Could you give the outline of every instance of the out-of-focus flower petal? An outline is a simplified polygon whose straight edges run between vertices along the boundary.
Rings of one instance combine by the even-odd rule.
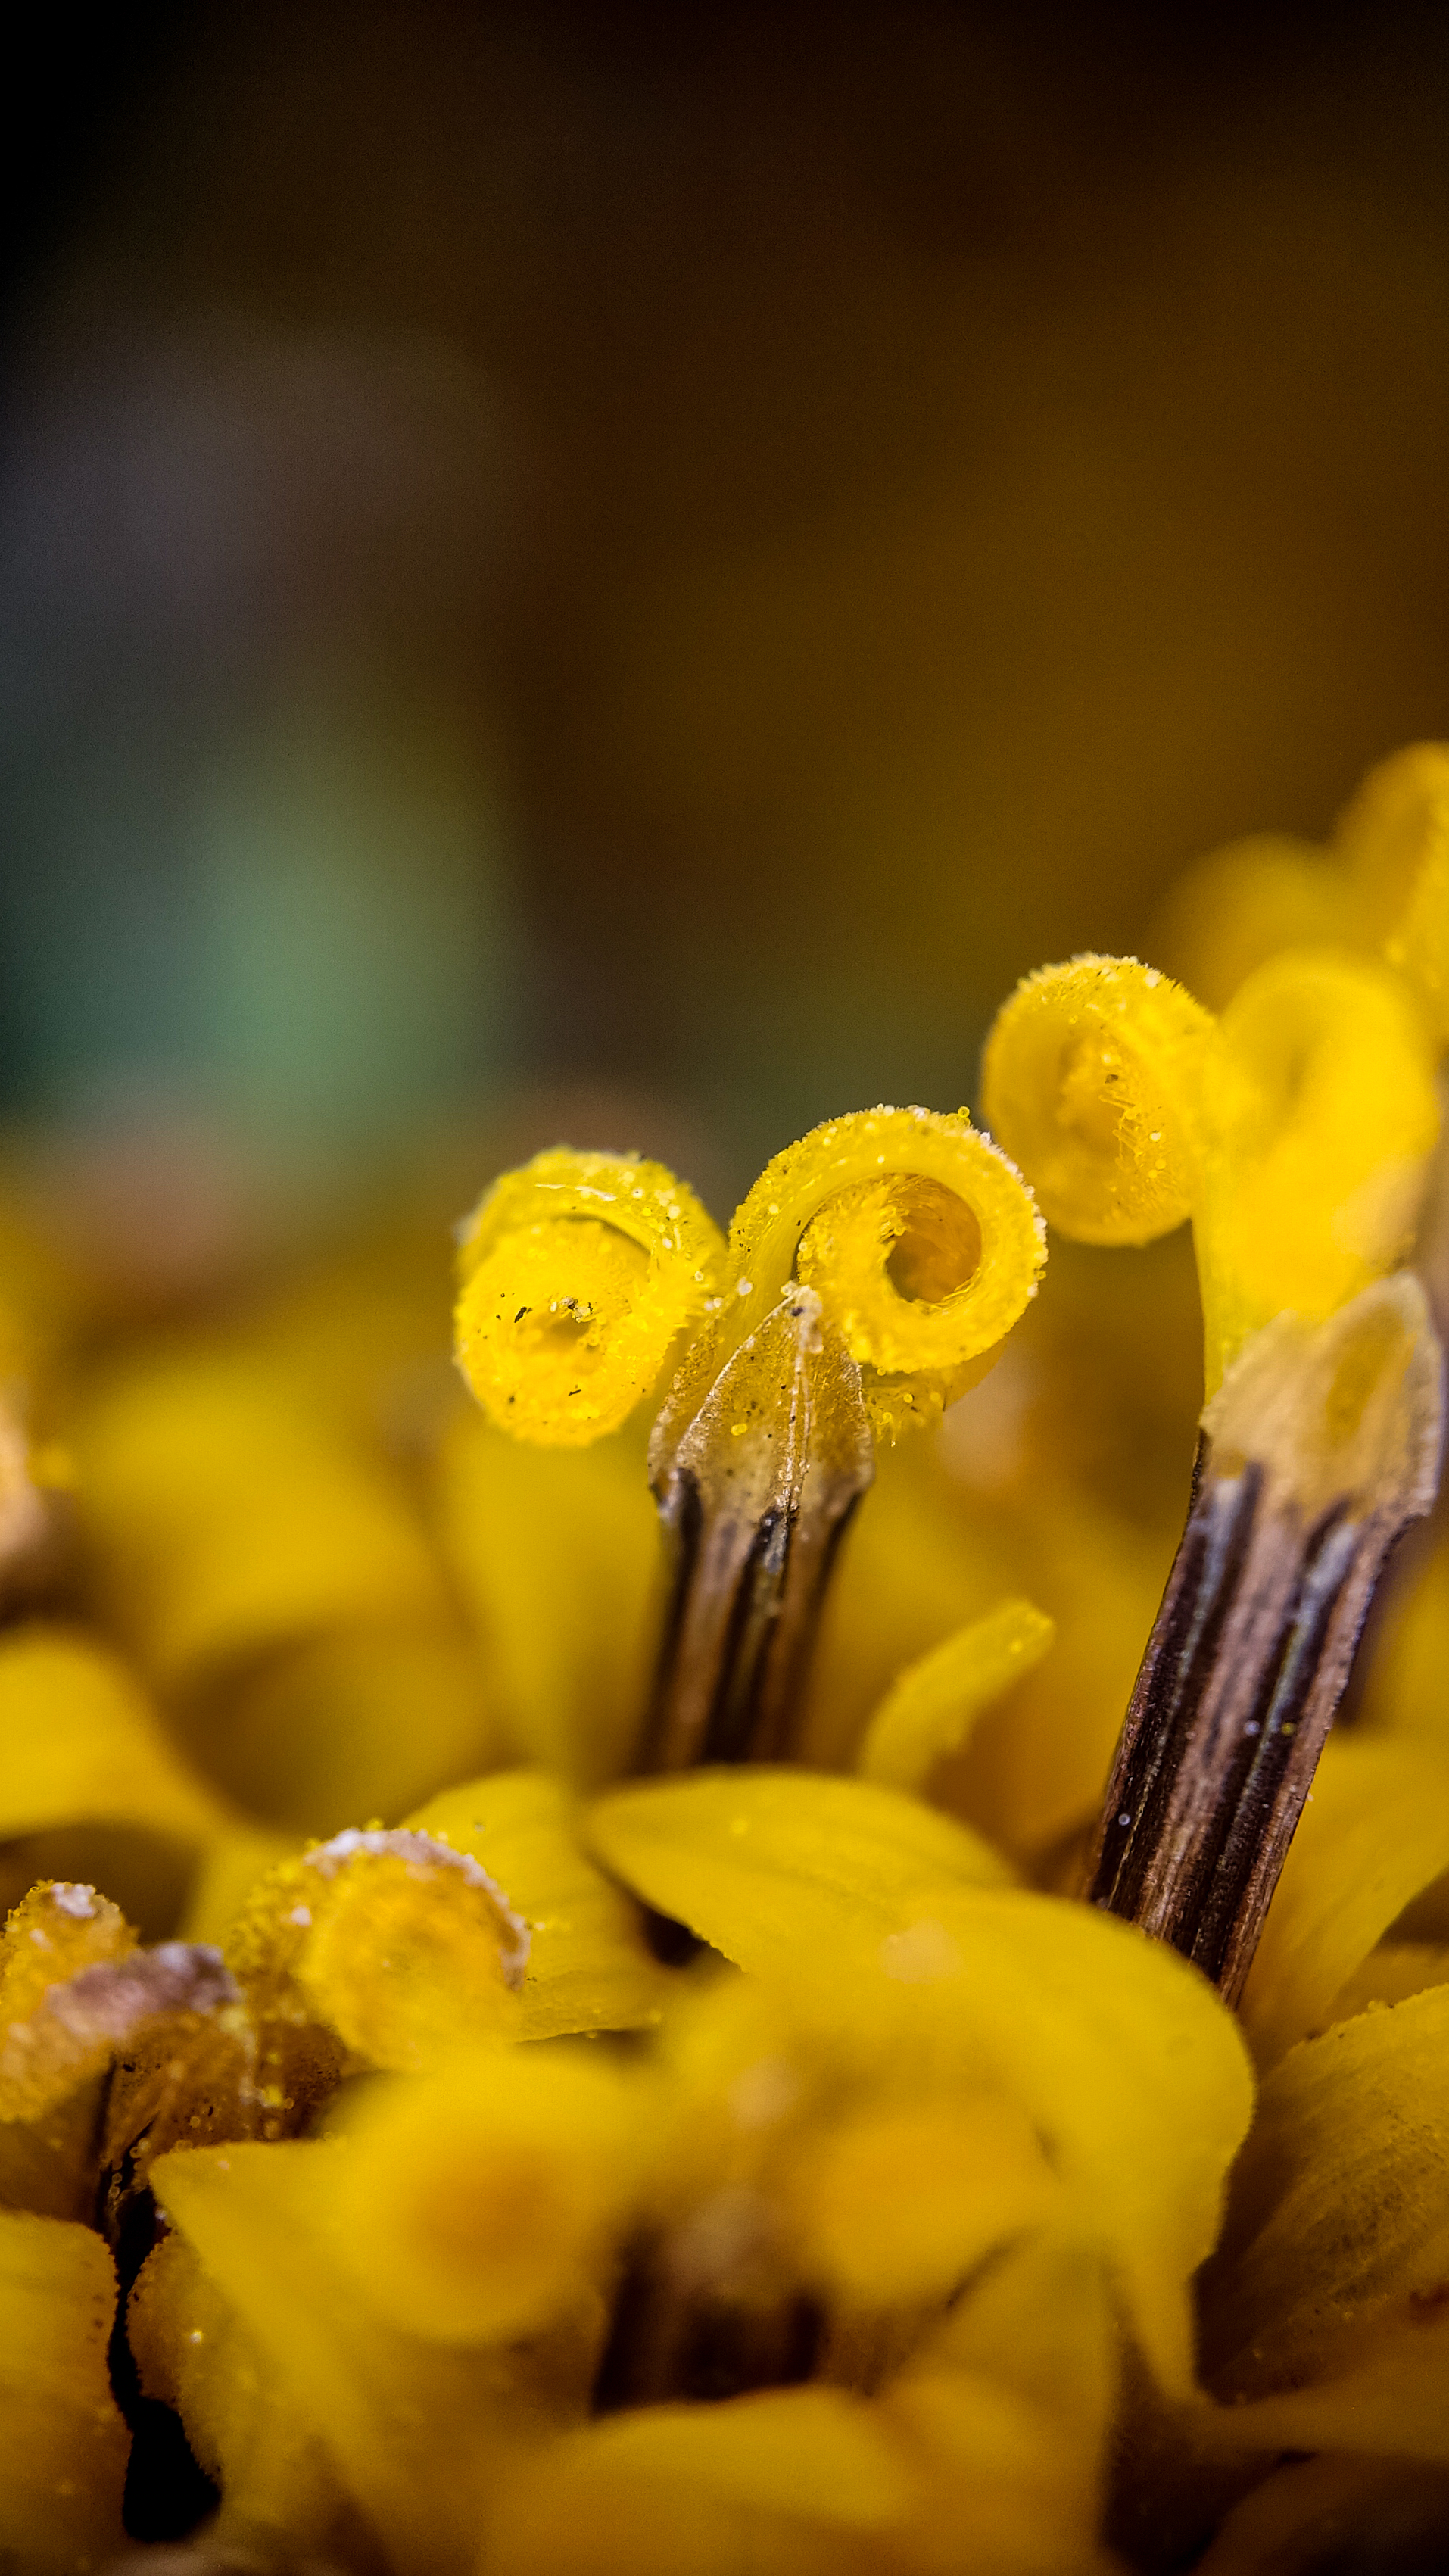
[[[380,1627],[344,1626],[295,1641],[230,1678],[215,1699],[203,1703],[191,1720],[191,1739],[247,1808],[299,1833],[330,1835],[365,1814],[393,1821],[443,1782],[475,1772],[500,1754],[499,1730],[491,1723],[487,1689],[469,1639],[438,1621],[420,1625],[390,1622]]]
[[[894,2567],[895,2549],[921,2489],[904,2446],[893,2441],[872,2409],[837,2390],[811,2388],[768,2392],[707,2407],[655,2406],[605,2420],[548,2449],[510,2482],[482,2565],[488,2576],[663,2576],[734,2576],[742,2568],[769,2570],[769,2576],[860,2575],[869,2567]]]
[[[885,2416],[907,2432],[930,2480],[930,2505],[915,2547],[922,2570],[947,2571],[961,2534],[968,2531],[987,2565],[1016,2569],[1105,2570],[1108,2563],[1097,2545],[1118,2379],[1118,2324],[1100,2255],[1080,2241],[1048,2235],[1007,2251],[956,2304],[949,2317],[883,2397]]]
[[[32,2576],[76,2576],[122,2545],[121,2509],[129,2436],[111,2394],[106,2357],[117,2285],[111,2258],[101,2239],[87,2227],[53,2218],[0,2210],[0,2531],[15,2566]]]
[[[540,1450],[509,1440],[470,1408],[450,1427],[439,1459],[436,1503],[442,1551],[477,1630],[493,1702],[516,1758],[543,1763],[577,1786],[594,1787],[626,1767],[640,1718],[652,1645],[648,1618],[658,1578],[658,1525],[644,1475],[641,1449],[629,1433],[583,1453]]]
[[[119,1659],[77,1632],[36,1624],[0,1638],[0,1837],[18,1836],[61,1823],[102,1822],[134,1826],[193,1847],[206,1843],[230,1822],[225,1806],[171,1748],[143,1693]]]
[[[258,1881],[284,1861],[297,1856],[303,1847],[301,1837],[250,1824],[235,1824],[207,1845],[192,1885],[180,1936],[190,1941],[221,1945]]]
[[[953,2100],[895,2103],[888,2099],[840,2116],[796,2165],[791,2196],[791,2232],[802,2271],[856,2303],[880,2306],[949,2297],[990,2251],[1051,2221],[1061,2197],[1052,2170],[1023,2107],[998,2094],[968,2094]]]
[[[963,1753],[944,1762],[933,1791],[1025,1863],[1036,1861],[1092,1817],[1099,1806],[1139,1659],[1141,1638],[1149,1631],[1165,1571],[1164,1551],[1145,1543],[1141,1533],[1067,1497],[1041,1497],[1029,1579],[1057,1622],[1057,1645],[1000,1704],[983,1711]]]
[[[175,2151],[152,2168],[158,2202],[187,2239],[303,2425],[316,2432],[344,2488],[379,2535],[386,2553],[413,2576],[470,2576],[484,2524],[487,2499],[497,2482],[505,2440],[543,2429],[567,2401],[550,2390],[555,2353],[542,2360],[491,2347],[450,2345],[407,2334],[383,2318],[334,2241],[339,2186],[350,2148],[341,2140]],[[569,2389],[574,2409],[581,2402],[598,2330],[597,2302],[585,2302],[581,2384]]]
[[[165,1689],[190,1689],[238,1659],[332,1626],[441,1622],[447,1609],[437,1571],[401,1496],[358,1444],[351,1446],[308,1408],[303,1390],[263,1354],[227,1346],[133,1365],[92,1398],[73,1427],[82,1515],[100,1564],[103,1599],[147,1672]]]
[[[1111,2284],[1099,2250],[1079,2236],[1049,2231],[1010,2248],[967,2289],[897,2385],[905,2397],[918,2384],[958,2374],[974,2383],[997,2378],[1034,2409],[1051,2431],[1051,2477],[1060,2499],[1092,2528],[1106,2475],[1105,2449],[1115,2410],[1118,2373],[1118,2329]]]
[[[1298,2039],[1324,2023],[1340,1990],[1406,1905],[1449,1867],[1449,1755],[1419,1743],[1349,1734],[1330,1737],[1274,1897],[1243,1999],[1244,2018],[1260,2064],[1272,2064]]]
[[[300,2552],[345,2564],[359,2538],[355,2520],[322,2443],[235,2308],[221,2294],[184,2236],[169,2232],[153,2249],[127,2299],[127,2340],[144,2395],[180,2413],[193,2454],[221,2491],[220,2508],[207,2540],[218,2553],[232,2548],[279,2556]]]
[[[615,2265],[613,2238],[627,2229],[651,2157],[647,2090],[599,2054],[529,2049],[485,2056],[463,2049],[440,2072],[418,2083],[378,2082],[344,2105],[335,2126],[349,2146],[337,2183],[338,2248],[379,2313],[406,2332],[448,2344],[499,2343],[539,2328],[572,2305],[595,2274],[609,2282]]]
[[[835,1583],[827,1596],[807,1690],[800,1759],[823,1772],[850,1769],[869,1718],[904,1667],[925,1655],[965,1622],[987,1614],[1007,1593],[1029,1588],[1014,1561],[1008,1534],[997,1525],[968,1521],[958,1509],[958,1491],[942,1467],[937,1443],[921,1439],[877,1449],[875,1482],[849,1533],[845,1558],[850,1576]],[[986,1383],[999,1383],[999,1367]]]
[[[1231,2513],[1204,2556],[1196,2562],[1195,2576],[1323,2576],[1328,2569],[1403,2570],[1410,2576],[1439,2567],[1449,2516],[1449,2480],[1439,2471],[1331,2454],[1283,2467],[1251,2492]]]
[[[982,1889],[933,1900],[934,1923],[881,1944],[876,1955],[885,1980],[916,1979],[926,1929],[955,1957],[915,1990],[935,2025],[949,2029],[964,2062],[1026,2106],[1071,2201],[1071,2226],[1102,2248],[1140,2347],[1164,2386],[1186,2389],[1192,2375],[1191,2277],[1216,2240],[1227,2171],[1248,2127],[1254,2088],[1238,2025],[1203,1980],[1172,1953],[1111,1919],[1059,1900]]]
[[[1390,2008],[1374,2009],[1292,2049],[1265,2081],[1253,2135],[1237,2175],[1227,2240],[1214,2262],[1206,2294],[1204,2357],[1210,2385],[1222,2395],[1246,2398],[1338,2374],[1357,2360],[1363,2330],[1398,2301],[1436,2293],[1449,2273],[1449,1987],[1434,1987]]]
[[[1133,1930],[1072,1904],[1000,1889],[982,1865],[985,1847],[951,1840],[946,1820],[865,1785],[781,1775],[717,1774],[615,1793],[596,1808],[591,1829],[603,1857],[646,1896],[761,1978],[800,1982],[888,2056],[906,2032],[927,2033],[940,2063],[955,2062],[1025,2105],[1086,2225],[1109,2251],[1138,2339],[1164,2384],[1184,2389],[1192,2378],[1187,2283],[1216,2237],[1225,2174],[1249,2122],[1253,2085],[1237,2024],[1196,1972]]]
[[[1442,1536],[1406,1597],[1396,1605],[1397,1615],[1383,1639],[1368,1677],[1360,1730],[1365,1735],[1415,1736],[1440,1747],[1449,1760],[1449,1549]]]

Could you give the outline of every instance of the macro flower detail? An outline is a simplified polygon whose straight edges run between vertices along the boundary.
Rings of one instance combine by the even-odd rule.
[[[673,1343],[707,1306],[724,1247],[716,1229],[690,1189],[656,1163],[558,1149],[494,1183],[461,1232],[457,1351],[466,1378],[497,1420],[516,1435],[553,1443],[585,1443],[618,1426],[657,1378]]]
[[[229,1310],[143,1334],[55,1258],[0,1271],[26,1490],[0,1636],[0,1805],[9,1913],[0,1953],[0,2564],[40,2576],[286,2576],[1284,2576],[1393,2531],[1394,2568],[1433,2565],[1449,2534],[1449,2198],[1449,1560],[1433,1520],[1444,1412],[1434,1241],[1449,753],[1420,746],[1371,780],[1331,856],[1229,854],[1188,884],[1176,918],[1239,948],[1232,991],[1096,954],[1036,972],[1004,1004],[985,1049],[986,1134],[965,1115],[880,1107],[829,1121],[767,1164],[724,1233],[662,1164],[557,1146],[494,1181],[461,1231],[450,1370],[445,1232],[380,1229]],[[1238,887],[1245,918],[1224,925],[1191,884]],[[1167,1237],[1191,1222],[1201,1304]],[[1426,1521],[1411,1591],[1393,1551]]]
[[[682,1324],[691,1285],[706,1319],[685,1348],[650,1442],[650,1479],[674,1547],[673,1597],[639,1759],[645,1768],[787,1754],[825,1583],[845,1527],[873,1475],[873,1438],[929,1423],[987,1369],[1036,1290],[1045,1255],[1043,1229],[1019,1173],[967,1117],[883,1108],[826,1124],[770,1163],[733,1218],[727,1247],[706,1253],[701,1233],[679,1234],[695,1202],[656,1167],[608,1166],[619,1225],[599,1227],[599,1158],[548,1156],[493,1188],[465,1238],[456,1345],[466,1375],[479,1385],[476,1333],[480,1248],[504,1280],[522,1280],[541,1253],[549,1268],[548,1315],[592,1313],[591,1265],[618,1259],[604,1238],[638,1233],[652,1196],[658,1252],[678,1266],[683,1302],[667,1311]],[[540,1352],[527,1302],[478,1390],[497,1418],[519,1438],[591,1437],[581,1413],[562,1434],[553,1354]],[[653,1265],[616,1340],[645,1328],[654,1370],[628,1375],[634,1399],[645,1392],[667,1349]],[[568,1188],[570,1217],[538,1225],[535,1194]],[[503,1335],[513,1287],[498,1286],[495,1332]],[[622,1417],[624,1379],[616,1409],[587,1419],[602,1430]],[[717,1269],[719,1294],[701,1293]]]
[[[1104,1802],[1089,1879],[1093,1898],[1177,1943],[1236,1999],[1385,1562],[1406,1528],[1434,1503],[1443,1441],[1443,1356],[1422,1288],[1407,1274],[1385,1277],[1409,1251],[1439,1129],[1434,1037],[1417,990],[1389,968],[1333,953],[1287,951],[1258,965],[1216,1022],[1181,989],[1137,962],[1087,957],[1029,978],[999,1015],[985,1054],[986,1099],[1066,1232],[1094,1242],[1143,1243],[1191,1213],[1204,1316],[1206,1409],[1188,1525],[1152,1636]],[[1437,865],[1432,848],[1410,888],[1411,911]]]

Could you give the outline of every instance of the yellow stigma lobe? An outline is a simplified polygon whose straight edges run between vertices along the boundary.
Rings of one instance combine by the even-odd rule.
[[[1154,936],[1215,1008],[1221,1008],[1256,969],[1283,951],[1332,947],[1383,960],[1405,979],[1439,1042],[1449,1039],[1449,743],[1420,742],[1400,750],[1368,772],[1325,847],[1275,834],[1253,836],[1208,853],[1190,865],[1170,891]]]
[[[1440,1127],[1432,1048],[1421,1014],[1403,984],[1388,970],[1337,952],[1288,952],[1250,975],[1222,1017],[1211,1051],[1206,1092],[1205,1180],[1196,1228],[1205,1317],[1209,1394],[1249,1335],[1282,1311],[1324,1319],[1403,1259],[1411,1246],[1430,1152]]]
[[[1100,1244],[1142,1244],[1175,1228],[1191,1212],[1198,1175],[1197,1104],[1212,1018],[1185,989],[1134,959],[1088,955],[1029,974],[999,1011],[988,1039],[983,1066],[984,1102],[991,1126],[1030,1177],[1049,1222],[1073,1239]]]
[[[1340,822],[1336,841],[1347,871],[1347,883],[1371,938],[1376,934],[1387,962],[1410,981],[1438,1038],[1449,1038],[1449,744],[1421,743],[1402,750],[1370,772]]]
[[[816,1291],[824,1316],[862,1372],[862,1390],[873,1430],[892,1436],[913,1422],[928,1422],[979,1376],[1036,1291],[1045,1256],[1043,1230],[1029,1189],[1008,1159],[966,1116],[884,1107],[831,1120],[772,1160],[740,1207],[731,1228],[729,1251],[736,1292],[721,1318],[721,1330],[735,1345],[759,1326],[793,1280]]]
[[[489,1416],[513,1436],[539,1444],[584,1446],[620,1425],[654,1384],[678,1335],[704,1313],[723,1251],[722,1236],[691,1191],[661,1165],[635,1157],[555,1148],[492,1184],[462,1234],[455,1348],[461,1372]]]

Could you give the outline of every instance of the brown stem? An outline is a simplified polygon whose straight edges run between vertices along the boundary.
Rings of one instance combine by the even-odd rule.
[[[1401,1533],[1430,1509],[1437,1487],[1443,1427],[1443,1357],[1419,1283],[1407,1272],[1371,1288],[1317,1328],[1281,1316],[1247,1345],[1203,1416],[1205,1438],[1189,1516],[1129,1707],[1089,1867],[1088,1899],[1167,1941],[1201,1966],[1231,2003],[1239,1995],[1326,1736],[1341,1703],[1377,1582]]]
[[[670,1771],[698,1763],[787,1760],[794,1749],[804,1680],[834,1557],[856,1504],[872,1480],[874,1457],[858,1372],[811,1289],[790,1288],[760,1326],[725,1359],[698,1406],[681,1425],[673,1399],[661,1417],[651,1454],[651,1477],[673,1556],[671,1592],[655,1683],[637,1768],[646,1772]]]

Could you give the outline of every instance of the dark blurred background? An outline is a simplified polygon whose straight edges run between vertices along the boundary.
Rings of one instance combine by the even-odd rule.
[[[1196,851],[1258,826],[1321,835],[1368,762],[1449,717],[1449,11],[1074,8],[314,5],[47,19],[11,92],[0,449],[0,1114],[71,1131],[224,1136],[322,1190],[444,1128],[672,1146],[719,1200],[809,1121],[875,1099],[969,1099],[984,1024],[1020,970],[1078,947],[1140,945],[1164,883]]]

